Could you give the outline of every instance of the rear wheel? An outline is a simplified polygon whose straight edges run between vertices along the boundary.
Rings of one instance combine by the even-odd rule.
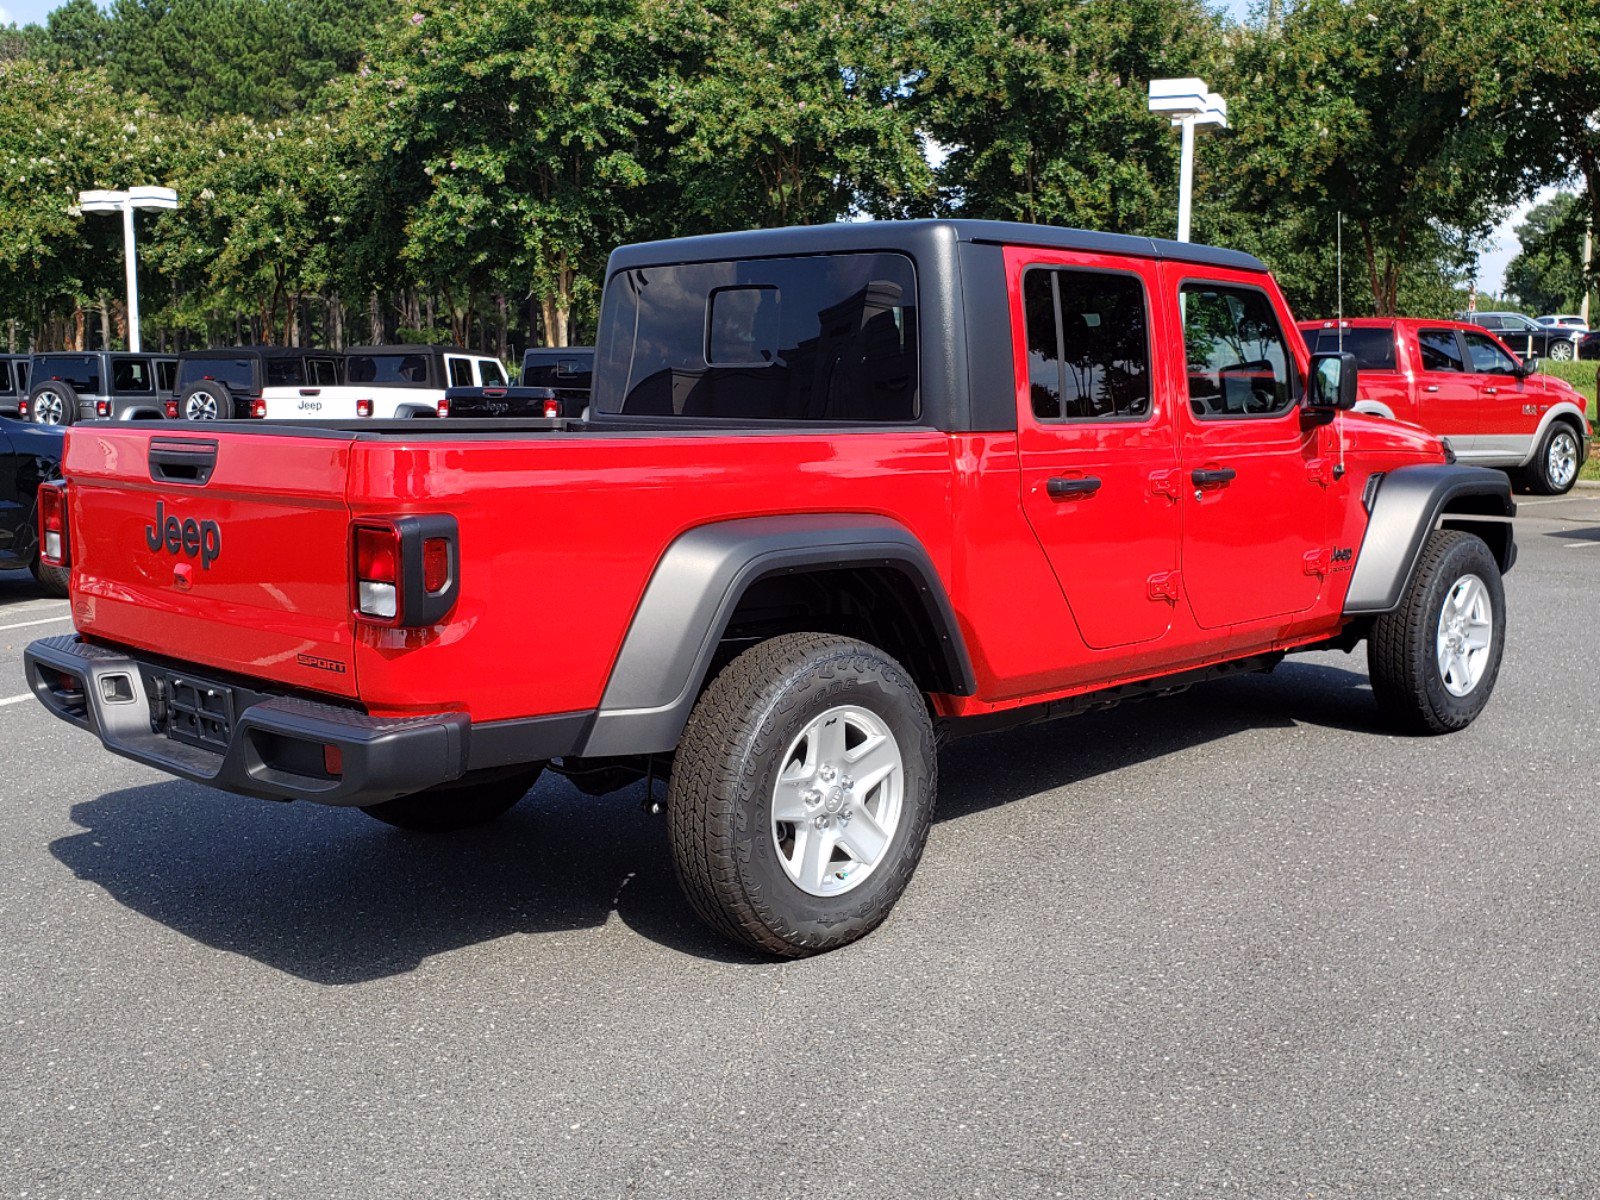
[[[31,573],[44,591],[53,596],[66,597],[69,593],[70,569],[66,567],[47,565],[36,557],[30,566]]]
[[[745,651],[722,671],[698,701],[677,750],[668,805],[676,874],[691,904],[712,929],[759,951],[787,957],[807,956],[849,944],[879,926],[903,892],[925,846],[933,811],[937,768],[932,725],[924,698],[904,668],[881,651],[860,641],[831,635],[795,634],[774,638]]]
[[[79,399],[75,390],[71,385],[61,381],[52,380],[38,384],[29,395],[29,420],[40,425],[59,426],[71,425],[77,419]]]
[[[1532,491],[1546,495],[1561,495],[1571,490],[1577,480],[1581,459],[1581,445],[1578,432],[1563,420],[1553,422],[1532,462],[1522,473],[1523,480]]]
[[[1467,727],[1481,712],[1493,691],[1503,651],[1505,608],[1500,570],[1492,553],[1482,539],[1462,531],[1437,531],[1426,542],[1416,574],[1398,610],[1378,616],[1368,641],[1368,660],[1374,694],[1384,714],[1405,732],[1440,735]]]
[[[363,807],[362,811],[384,823],[416,832],[443,833],[474,827],[496,819],[518,803],[536,783],[542,768],[536,768],[512,776],[483,781],[467,778],[389,801]]]
[[[1576,357],[1576,348],[1572,340],[1563,339],[1551,343],[1549,350],[1549,356],[1552,360],[1561,361],[1570,361]]]

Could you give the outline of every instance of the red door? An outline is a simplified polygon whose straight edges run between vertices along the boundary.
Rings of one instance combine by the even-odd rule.
[[[1024,249],[1007,250],[1018,394],[1018,445],[1023,507],[1030,525],[1050,561],[1083,642],[1096,649],[1150,642],[1168,633],[1173,605],[1152,588],[1152,579],[1169,580],[1178,567],[1180,495],[1170,401],[1153,384],[1152,346],[1165,343],[1166,313],[1151,311],[1158,278],[1154,263]]]
[[[1421,412],[1419,422],[1432,433],[1447,438],[1457,452],[1469,455],[1476,449],[1476,440],[1481,428],[1481,396],[1479,382],[1469,370],[1469,361],[1460,330],[1448,327],[1425,328],[1417,330],[1419,357],[1416,384]]]
[[[1516,374],[1518,362],[1505,347],[1488,334],[1464,330],[1460,332],[1466,346],[1467,358],[1478,397],[1474,415],[1475,432],[1471,448],[1477,456],[1498,462],[1506,460],[1519,461],[1527,456],[1544,409],[1537,391]]]
[[[1182,585],[1197,624],[1208,629],[1251,624],[1304,611],[1316,603],[1323,586],[1316,559],[1324,549],[1326,506],[1316,427],[1301,422],[1302,368],[1291,347],[1285,307],[1270,280],[1258,274],[1218,271],[1201,278],[1183,277],[1194,268],[1170,263],[1164,269],[1179,299],[1189,396],[1180,426],[1184,514]]]

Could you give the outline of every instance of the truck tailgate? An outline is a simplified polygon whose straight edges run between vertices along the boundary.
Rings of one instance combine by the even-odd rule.
[[[78,426],[68,432],[64,469],[69,482],[74,619],[80,632],[116,644],[160,653],[202,666],[348,697],[356,696],[349,597],[349,511],[345,500],[352,436],[324,430],[305,437],[218,431],[211,435],[152,424]]]

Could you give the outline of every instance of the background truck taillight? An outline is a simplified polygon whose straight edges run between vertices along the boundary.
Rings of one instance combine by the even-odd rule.
[[[356,413],[359,418],[370,418],[373,413],[373,401],[369,398],[361,398],[356,401]]]
[[[18,408],[19,419],[27,420],[30,413],[30,407],[28,399],[19,401]]]
[[[365,520],[351,526],[352,604],[355,617],[361,622],[383,626],[426,627],[442,621],[453,607],[459,593],[457,524],[453,516],[432,514]]]
[[[70,565],[70,549],[67,524],[65,482],[56,481],[40,485],[37,494],[40,554],[41,560],[46,565],[64,567]]]
[[[96,416],[99,418],[107,418],[111,416],[111,401],[102,399],[96,402]]]
[[[442,418],[446,418],[450,415],[451,401],[447,398],[443,398],[437,402],[436,409],[438,417]]]
[[[267,404],[264,398],[256,398],[251,401],[250,410],[250,416],[255,419],[264,419],[267,415]]]
[[[555,418],[560,416],[560,405],[558,400],[553,399],[546,399],[543,403],[543,416],[546,418]]]
[[[179,411],[179,403],[177,399],[169,399],[164,402],[164,408],[165,414],[168,419],[178,419],[180,414]]]

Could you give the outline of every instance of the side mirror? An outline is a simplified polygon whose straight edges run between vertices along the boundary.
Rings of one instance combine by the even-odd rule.
[[[1518,379],[1523,379],[1537,373],[1540,368],[1540,361],[1536,356],[1530,355],[1520,361],[1519,365],[1513,373]]]
[[[1312,410],[1329,411],[1351,410],[1357,401],[1358,364],[1353,353],[1315,353],[1311,358],[1310,382],[1305,405]]]

